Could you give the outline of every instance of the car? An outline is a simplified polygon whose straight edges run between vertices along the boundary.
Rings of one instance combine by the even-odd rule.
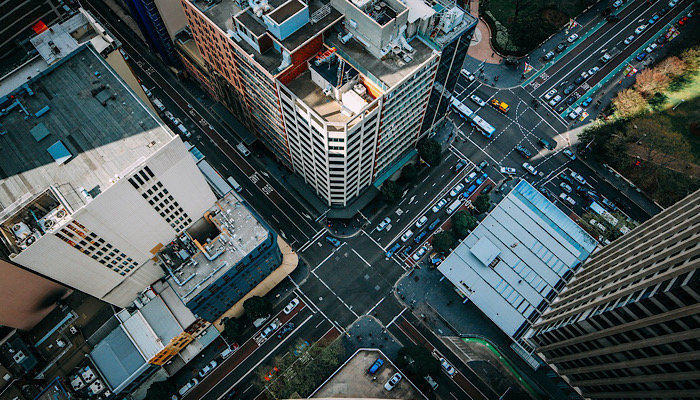
[[[587,197],[591,200],[595,201],[600,199],[600,196],[595,192],[591,190],[586,190],[582,192],[582,195]]]
[[[569,113],[568,117],[572,120],[574,120],[578,118],[581,114],[583,110],[583,107],[579,106],[580,107],[577,107]]]
[[[589,224],[595,227],[601,231],[606,231],[606,227],[601,223],[597,221],[594,219],[590,219],[589,222]]]
[[[465,179],[466,184],[467,183],[470,183],[476,179],[477,175],[478,175],[476,171],[471,171],[473,172],[469,173]]]
[[[559,186],[560,186],[562,190],[563,190],[567,193],[571,193],[572,191],[572,189],[570,185],[565,182],[561,182]]]
[[[648,20],[648,24],[650,25],[656,22],[659,18],[659,14],[655,14]]]
[[[475,103],[481,107],[482,107],[486,106],[486,102],[483,100],[478,96],[474,94],[473,93],[470,97],[470,101],[471,100]]]
[[[686,24],[689,18],[689,17],[686,16],[682,18],[678,21],[678,25],[682,26]]]
[[[634,33],[638,35],[644,31],[646,29],[647,25],[640,25],[635,29]]]
[[[529,173],[534,176],[538,175],[537,174],[537,170],[530,164],[526,162],[522,164],[522,167]]]
[[[329,242],[335,247],[340,247],[342,243],[337,239],[333,237],[329,236],[326,237],[326,238],[328,242]]]
[[[650,45],[646,47],[645,51],[647,52],[645,53],[650,53],[654,51],[658,46],[656,43],[651,43]]]
[[[625,39],[623,43],[626,45],[629,45],[635,38],[635,36],[633,35],[631,35]]]
[[[427,247],[426,246],[422,246],[413,254],[412,258],[414,261],[418,261],[424,256],[427,251]]]
[[[433,214],[438,212],[447,204],[447,200],[446,199],[442,199],[432,207]]]
[[[573,171],[571,171],[570,174],[571,177],[576,181],[582,185],[586,185],[587,181],[579,174]]]
[[[574,93],[574,94],[566,99],[566,104],[568,105],[572,105],[578,98],[576,93]]]
[[[408,241],[413,234],[412,230],[407,230],[401,237],[401,241],[404,242]]]
[[[377,360],[368,368],[367,373],[371,374],[375,374],[384,363],[383,359],[379,358],[377,358]]]
[[[588,97],[582,101],[581,106],[583,107],[587,107],[591,104],[592,100],[592,97]]]
[[[607,16],[606,17],[606,21],[611,22],[616,22],[620,20],[620,17],[616,14],[611,14]]]
[[[554,58],[555,57],[555,53],[552,51],[548,51],[543,57],[544,60],[547,61],[548,61]]]
[[[660,45],[665,43],[667,40],[666,36],[664,35],[662,35],[657,38],[656,43]]]
[[[571,84],[570,84],[563,90],[563,94],[565,95],[569,95],[575,88],[575,85]]]
[[[441,366],[446,373],[450,376],[454,376],[456,370],[445,358],[441,357],[439,359]]]
[[[549,105],[553,107],[561,101],[562,97],[561,95],[557,95],[549,101]]]
[[[426,223],[428,219],[427,216],[423,216],[419,218],[419,220],[415,223],[416,228],[420,228]]]
[[[603,56],[600,57],[599,62],[603,64],[607,63],[611,58],[611,56],[610,54],[606,52]]]
[[[261,333],[261,337],[266,338],[273,332],[277,329],[279,328],[279,323],[278,321],[274,321],[268,325]]]
[[[293,349],[292,353],[295,357],[299,357],[309,346],[309,342],[307,341],[303,341],[303,342],[295,346],[294,351]]]
[[[384,387],[387,391],[391,391],[400,381],[402,379],[402,375],[401,374],[397,372],[385,383]]]
[[[623,4],[623,0],[616,0],[612,5],[613,8],[618,8]]]
[[[647,55],[647,53],[645,52],[640,52],[635,58],[637,59],[635,60],[642,61]]]
[[[394,253],[401,247],[401,244],[399,243],[395,243],[386,253],[385,257],[387,260],[391,258]]]
[[[291,313],[291,311],[298,306],[300,302],[298,298],[294,298],[284,307],[283,312],[287,315]]]
[[[574,160],[576,159],[576,156],[571,149],[564,149],[562,152],[563,154],[569,158],[569,159]]]
[[[385,229],[391,222],[391,220],[389,217],[385,217],[378,225],[376,229],[377,231],[381,231]]]
[[[455,165],[454,167],[455,171],[460,171],[466,164],[467,166],[467,162],[463,160],[459,160]]]
[[[477,169],[481,171],[489,165],[487,161],[485,160],[484,159],[477,167]]]
[[[423,231],[414,238],[414,242],[418,244],[419,243],[427,236],[428,232],[429,231]]]
[[[659,12],[660,15],[664,15],[669,11],[669,7],[663,7]]]
[[[617,211],[618,209],[618,207],[611,201],[605,198],[602,198],[601,201],[602,204],[612,211]]]
[[[218,363],[214,360],[211,361],[211,362],[207,364],[198,372],[198,377],[203,378],[215,368],[217,367]]]
[[[566,38],[568,43],[573,43],[575,41],[579,38],[579,35],[575,33]]]
[[[431,223],[428,227],[428,231],[432,231],[441,223],[441,219],[439,218],[436,219],[436,220]]]
[[[559,195],[560,201],[568,203],[573,206],[577,204],[576,203],[575,200],[566,194],[564,193],[562,193]]]
[[[567,46],[563,43],[561,43],[557,45],[556,50],[557,52],[561,52],[566,49]]]
[[[585,80],[585,79],[587,79],[582,76],[578,76],[574,81],[575,84],[578,85],[582,84]]]
[[[187,393],[199,383],[199,379],[193,378],[191,380],[186,383],[183,387],[178,390],[178,395],[183,396]]]
[[[518,145],[515,148],[516,151],[521,154],[524,158],[528,159],[532,157],[532,155],[530,151],[526,148],[524,146]]]
[[[538,144],[544,148],[548,149],[549,150],[553,150],[556,148],[557,144],[556,140],[552,139],[548,139],[540,138],[538,140]]]
[[[264,376],[264,380],[267,381],[273,380],[272,379],[275,373],[279,371],[280,370],[276,367],[274,367]]]
[[[464,188],[464,184],[462,183],[458,183],[450,192],[450,196],[452,197],[457,196]]]
[[[463,68],[462,70],[461,68],[461,73],[466,77],[469,82],[471,82],[475,80],[475,76],[472,73],[467,70]]]
[[[673,8],[671,7],[675,7],[678,4],[678,0],[670,0],[668,3],[668,7]]]
[[[279,339],[283,338],[286,334],[290,332],[294,329],[295,325],[293,322],[288,322],[287,324],[283,325],[281,329],[278,331],[277,338]]]
[[[500,172],[505,175],[515,175],[516,173],[516,172],[515,168],[502,166],[500,169]]]
[[[596,66],[593,67],[587,71],[590,77],[597,73],[600,69],[600,67]]]
[[[556,89],[552,89],[544,95],[544,99],[546,100],[550,100],[557,92],[557,90]]]

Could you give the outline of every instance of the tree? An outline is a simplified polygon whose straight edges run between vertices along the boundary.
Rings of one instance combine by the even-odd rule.
[[[170,398],[173,391],[173,384],[169,379],[153,382],[147,390],[145,398],[147,400],[161,400]]]
[[[656,71],[667,76],[671,78],[681,75],[685,72],[687,67],[685,62],[678,57],[672,56],[661,61],[655,68]]]
[[[408,374],[418,377],[422,377],[427,375],[436,376],[440,373],[440,362],[434,357],[432,355],[428,349],[419,345],[408,345],[398,350],[397,366]]]
[[[431,243],[435,251],[439,253],[448,253],[452,248],[455,244],[456,240],[451,232],[447,231],[443,231],[438,233],[433,236]]]
[[[245,324],[241,318],[226,318],[222,321],[224,329],[222,333],[225,339],[229,340],[233,342],[237,341],[241,336],[245,328]]]
[[[478,222],[475,217],[463,210],[460,210],[451,217],[452,227],[452,231],[454,235],[459,238],[463,238],[477,226]]]
[[[686,138],[681,134],[672,130],[669,119],[658,115],[634,119],[628,126],[628,136],[637,138],[637,142],[644,150],[642,157],[646,160],[662,167],[668,167],[673,161],[686,161],[693,160],[693,156],[690,144]]]
[[[488,211],[490,208],[491,202],[490,204],[490,199],[488,195],[484,193],[482,193],[474,200],[473,205],[475,208],[477,212],[477,214],[481,214]]]
[[[402,190],[399,184],[395,182],[386,180],[381,187],[381,192],[385,200],[389,203],[394,203],[400,199],[402,194]]]
[[[628,118],[638,114],[645,110],[647,103],[640,93],[632,89],[625,89],[618,93],[616,97],[613,100],[613,105],[616,111],[616,115],[621,118]]]
[[[418,169],[416,168],[415,164],[407,164],[402,168],[401,173],[400,180],[405,183],[409,183],[414,182],[417,177],[418,173]]]
[[[422,159],[430,166],[435,166],[439,164],[441,160],[442,148],[439,142],[433,139],[429,138],[425,138],[418,142],[417,146],[417,150],[420,157]]]
[[[664,91],[668,86],[670,79],[667,75],[659,72],[655,69],[645,69],[636,74],[636,81],[634,88],[645,97],[648,98],[655,94],[655,93]]]
[[[268,300],[262,297],[258,296],[252,296],[244,301],[243,306],[244,310],[252,320],[264,317],[270,315],[272,311],[272,303]]]

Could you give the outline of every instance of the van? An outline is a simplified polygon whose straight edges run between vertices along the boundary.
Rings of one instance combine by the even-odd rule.
[[[150,98],[152,95],[151,91],[146,87],[142,84],[141,85],[142,89],[147,96],[148,97]]]
[[[155,107],[160,111],[162,112],[165,111],[165,108],[161,101],[157,98],[152,98],[152,102]]]
[[[178,124],[177,127],[180,132],[186,137],[188,138],[192,135],[191,134],[182,124]]]
[[[246,156],[250,155],[250,151],[247,148],[243,143],[239,143],[236,145],[236,149],[244,156]]]
[[[220,356],[224,359],[225,359],[234,353],[234,349],[233,351],[229,346],[220,353]]]
[[[429,385],[431,386],[432,390],[437,390],[438,386],[439,386],[438,383],[430,376],[428,375],[424,377],[424,378]]]
[[[240,192],[242,189],[240,185],[231,177],[229,177],[228,176],[227,181],[232,187],[236,192]]]
[[[452,214],[453,213],[462,205],[460,200],[458,199],[452,202],[446,211],[448,215]]]

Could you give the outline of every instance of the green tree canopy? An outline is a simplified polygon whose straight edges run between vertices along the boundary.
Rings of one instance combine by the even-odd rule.
[[[244,309],[251,319],[255,319],[267,316],[271,314],[272,310],[272,303],[265,298],[258,296],[253,296],[244,301],[243,306]]]
[[[417,177],[418,173],[418,170],[415,164],[407,164],[402,168],[401,173],[400,180],[405,183],[409,183],[414,182]]]
[[[233,342],[237,341],[241,336],[246,326],[242,318],[225,318],[223,321],[223,325],[224,329],[222,333],[225,338],[226,339]]]
[[[452,226],[452,231],[457,238],[464,238],[479,224],[475,217],[468,213],[464,210],[460,210],[454,214],[451,218]]]
[[[380,190],[385,200],[389,203],[394,203],[400,199],[402,194],[402,190],[399,184],[395,182],[386,180],[382,185]]]
[[[417,146],[417,150],[420,157],[422,159],[430,166],[435,166],[439,164],[441,160],[442,151],[442,147],[439,142],[433,139],[429,138],[425,138],[418,142]]]
[[[490,207],[491,203],[488,194],[481,193],[474,201],[473,204],[478,214],[481,214],[488,211]]]
[[[438,233],[434,235],[431,242],[433,249],[439,253],[445,253],[449,252],[454,245],[456,240],[452,233],[448,231],[444,231]]]

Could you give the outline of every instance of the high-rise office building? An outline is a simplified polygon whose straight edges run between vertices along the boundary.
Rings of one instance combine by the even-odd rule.
[[[209,72],[223,88],[218,90],[219,98],[254,130],[282,163],[302,177],[328,205],[343,207],[373,183],[380,182],[407,160],[406,156],[420,138],[427,106],[441,62],[441,51],[474,24],[473,18],[453,4],[427,3],[422,0],[400,1],[343,0],[321,1],[242,0],[206,1],[182,0],[191,34]]]
[[[566,380],[588,399],[659,399],[664,398],[687,399],[700,397],[700,317],[698,274],[700,254],[700,191],[697,191],[592,255],[533,327],[527,335],[537,348],[537,352]]]
[[[180,61],[175,50],[172,39],[178,31],[184,28],[185,22],[184,15],[180,6],[177,0],[124,0],[129,9],[129,12],[136,22],[150,47],[165,61],[170,64],[174,64]]]
[[[29,79],[19,70],[20,84],[14,75],[0,81],[0,189],[0,239],[12,261],[64,284],[119,306],[127,306],[136,295],[165,273],[158,265],[150,261],[161,247],[174,239],[207,211],[215,197],[182,141],[162,123],[90,43],[79,45],[64,31],[56,28],[54,39],[44,45],[48,48],[47,57],[61,55],[59,60],[46,60],[42,68]]]

